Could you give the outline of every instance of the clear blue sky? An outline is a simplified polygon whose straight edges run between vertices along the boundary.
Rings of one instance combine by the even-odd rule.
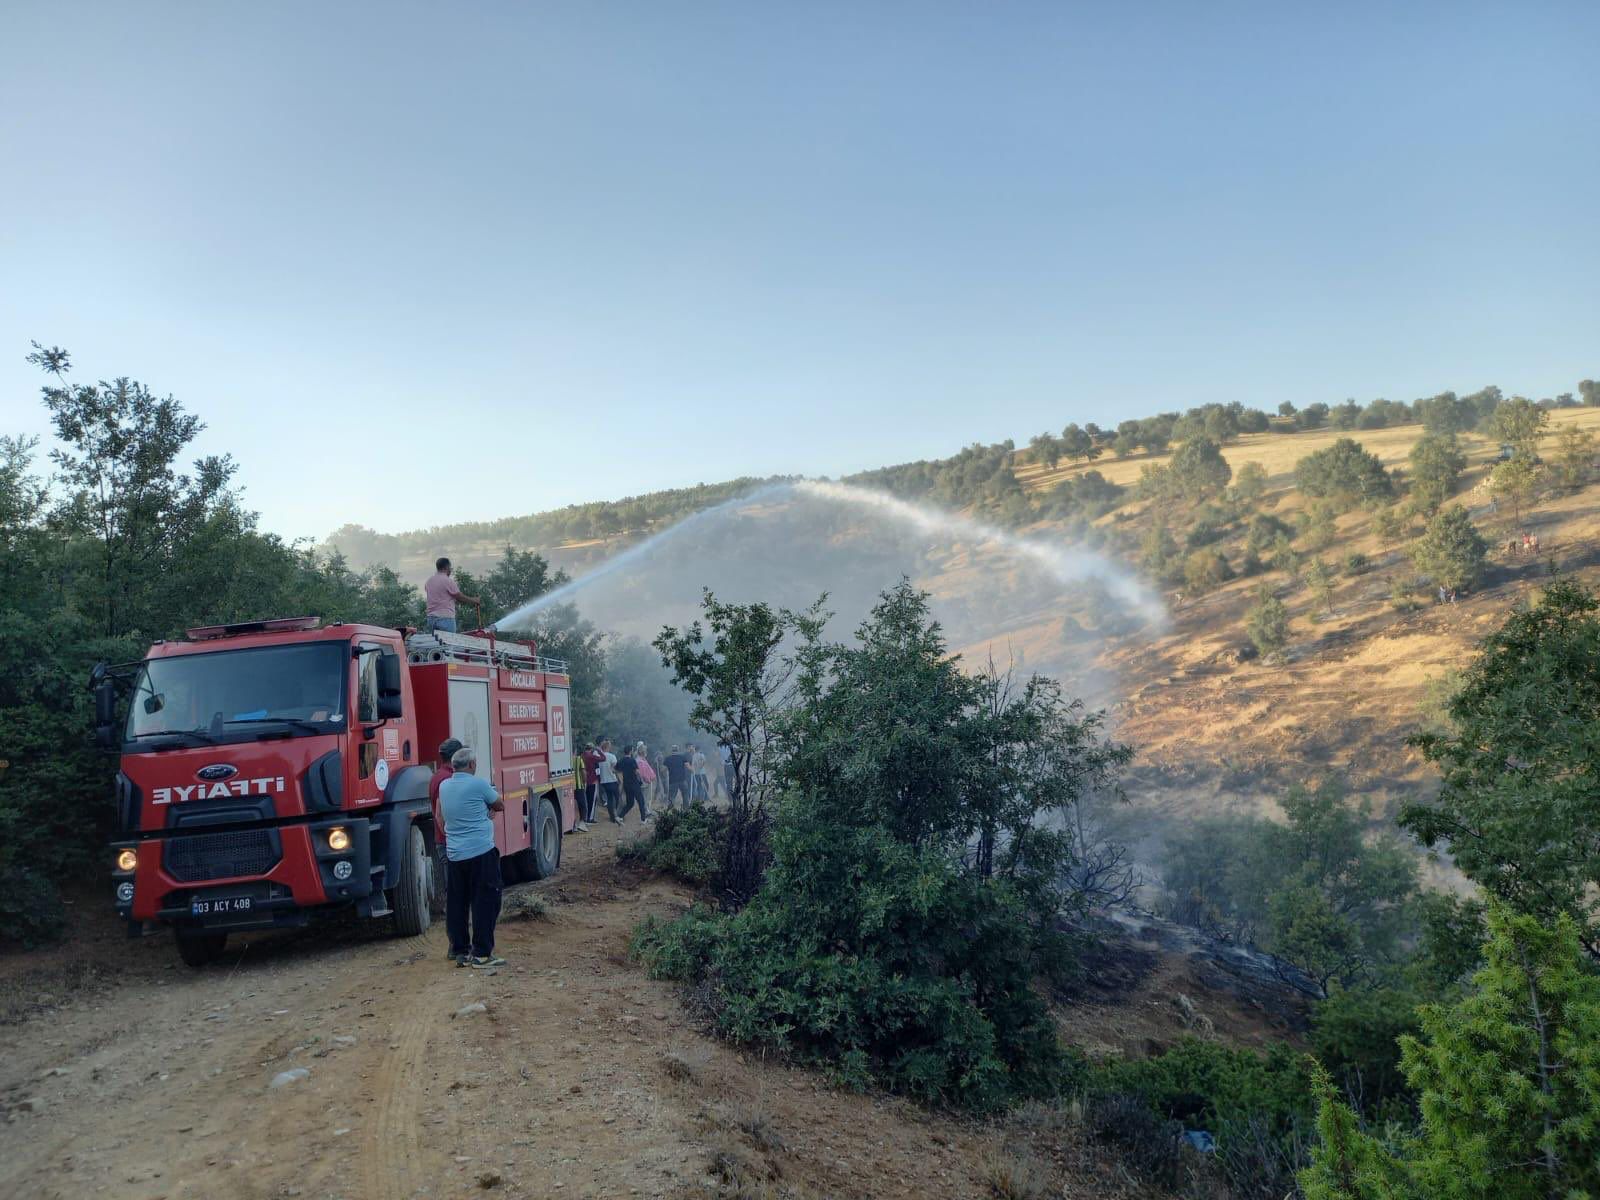
[[[392,530],[515,513],[743,473],[841,473],[1034,432],[1222,399],[1262,406],[1501,387],[1546,396],[1600,373],[1600,4],[909,3],[81,4],[12,2],[0,47],[0,432],[44,431],[27,340],[67,345],[84,377],[129,373],[180,399],[210,423],[201,448],[235,453],[248,500],[279,533],[317,536],[348,520]]]

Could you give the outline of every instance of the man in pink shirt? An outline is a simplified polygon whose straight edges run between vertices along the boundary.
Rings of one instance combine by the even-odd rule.
[[[475,605],[481,604],[480,598],[464,595],[452,577],[452,566],[448,557],[440,557],[436,562],[436,573],[427,580],[424,586],[426,602],[426,623],[428,631],[457,632],[456,609],[457,599]]]

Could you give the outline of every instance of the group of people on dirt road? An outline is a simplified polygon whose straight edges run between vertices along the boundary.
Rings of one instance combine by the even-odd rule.
[[[710,774],[708,756],[693,742],[682,748],[674,743],[669,752],[652,756],[648,746],[640,740],[617,751],[610,738],[602,738],[599,743],[587,743],[574,762],[579,809],[576,831],[586,832],[594,821],[597,800],[603,800],[609,821],[620,826],[629,812],[637,808],[641,824],[651,821],[650,802],[671,808],[675,801],[680,807],[712,801],[719,794],[732,794],[732,753],[726,744],[719,747],[722,769],[715,778]]]

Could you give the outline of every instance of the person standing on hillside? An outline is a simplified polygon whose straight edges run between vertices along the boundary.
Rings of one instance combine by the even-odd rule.
[[[677,745],[673,745],[670,752],[663,761],[668,781],[665,805],[671,808],[675,796],[681,796],[681,807],[688,807],[688,776],[689,756],[681,752]]]
[[[618,758],[612,751],[610,738],[601,740],[599,750],[602,756],[596,768],[609,818],[613,824],[621,824],[618,814],[618,806],[620,785],[617,773]]]
[[[576,819],[574,823],[574,832],[587,832],[589,828],[585,814],[585,798],[587,769],[583,754],[579,753],[573,760],[574,792],[576,812]]]
[[[639,760],[631,748],[625,750],[616,760],[616,770],[622,784],[624,802],[618,815],[619,823],[623,823],[623,819],[637,805],[640,815],[641,824],[648,822],[650,817],[642,789]]]
[[[709,784],[706,755],[692,742],[689,746],[691,771],[692,775],[690,796],[693,803],[705,803],[709,801]]]
[[[591,825],[594,821],[597,792],[599,785],[599,768],[605,757],[591,741],[586,744],[581,757],[585,769],[584,780],[584,790],[585,822]]]
[[[451,759],[452,775],[439,785],[440,807],[446,828],[447,884],[446,922],[450,955],[458,965],[483,969],[505,964],[494,952],[494,935],[501,904],[502,881],[491,813],[504,811],[503,801],[487,781],[475,775],[477,760],[475,749],[465,746],[455,751]]]
[[[436,572],[424,583],[426,625],[428,632],[457,632],[456,605],[458,600],[475,605],[481,605],[481,598],[465,595],[453,579],[453,569],[449,557],[441,557],[436,560]]]

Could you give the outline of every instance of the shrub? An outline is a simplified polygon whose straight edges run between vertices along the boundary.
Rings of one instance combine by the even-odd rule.
[[[1296,466],[1297,486],[1309,497],[1332,500],[1347,508],[1363,502],[1387,498],[1393,495],[1393,484],[1377,456],[1366,451],[1354,439],[1340,438],[1332,446],[1303,458]]]
[[[1282,1044],[1262,1053],[1237,1049],[1189,1038],[1165,1053],[1145,1060],[1107,1063],[1090,1069],[1091,1108],[1094,1096],[1134,1097],[1154,1118],[1213,1133],[1221,1163],[1238,1195],[1283,1195],[1270,1190],[1302,1163],[1315,1112],[1310,1086],[1310,1060]]]
[[[1344,556],[1343,566],[1346,573],[1353,576],[1364,574],[1370,567],[1370,560],[1366,554],[1356,551],[1351,551]]]
[[[1268,658],[1276,658],[1281,656],[1288,642],[1289,618],[1286,606],[1263,584],[1258,591],[1255,603],[1248,612],[1246,620],[1246,631],[1251,641],[1262,656]]]
[[[1208,548],[1195,551],[1185,559],[1183,574],[1185,589],[1197,595],[1203,594],[1233,578],[1234,574],[1225,556],[1215,549]]]
[[[1465,509],[1459,505],[1452,505],[1440,511],[1430,522],[1426,530],[1412,550],[1412,559],[1418,570],[1430,577],[1437,585],[1450,589],[1469,589],[1481,579],[1485,567],[1488,544],[1472,523]]]
[[[1437,434],[1429,433],[1416,443],[1409,455],[1413,476],[1412,498],[1421,512],[1430,513],[1436,511],[1453,492],[1460,474],[1467,462],[1454,434]]]
[[[665,872],[696,886],[703,887],[713,883],[720,871],[724,860],[727,837],[727,811],[697,804],[686,809],[665,809],[656,816],[651,834],[648,838],[618,844],[618,856],[641,861],[651,868]]]
[[[1183,443],[1173,455],[1168,469],[1175,485],[1186,497],[1197,500],[1220,491],[1227,485],[1232,475],[1231,468],[1221,453],[1217,442],[1208,437],[1195,437]]]

